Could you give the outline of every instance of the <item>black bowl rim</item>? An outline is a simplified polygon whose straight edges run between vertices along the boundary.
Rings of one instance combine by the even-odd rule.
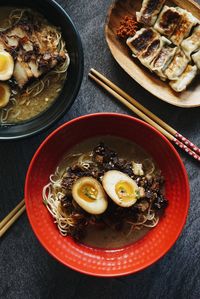
[[[36,135],[46,130],[51,127],[63,117],[66,112],[70,109],[75,100],[80,89],[81,83],[82,83],[84,68],[84,55],[82,43],[80,35],[74,23],[71,18],[68,14],[63,7],[54,0],[47,0],[48,4],[50,4],[60,11],[63,16],[68,19],[69,22],[76,36],[77,40],[77,49],[79,57],[79,69],[78,71],[76,84],[72,93],[65,107],[59,114],[59,115],[54,118],[47,123],[43,125],[39,126],[41,127],[37,129],[35,129],[31,132],[23,134],[23,133],[19,134],[15,136],[0,136],[0,141],[2,141],[17,140],[22,139]],[[37,115],[35,119],[37,122]]]

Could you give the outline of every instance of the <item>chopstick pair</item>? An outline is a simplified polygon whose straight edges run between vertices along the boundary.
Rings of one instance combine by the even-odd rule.
[[[150,124],[170,140],[186,152],[195,159],[200,162],[200,148],[199,148],[162,120],[154,114],[149,110],[143,106],[133,98],[113,83],[100,73],[94,69],[91,69],[89,73],[89,77],[106,90],[118,100],[146,122]]]
[[[25,203],[23,199],[5,218],[0,222],[0,237],[2,237],[5,233],[15,222],[21,215],[25,210]]]

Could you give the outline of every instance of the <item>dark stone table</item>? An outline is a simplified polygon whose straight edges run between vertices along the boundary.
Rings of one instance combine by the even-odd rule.
[[[50,256],[41,246],[34,235],[25,214],[17,222],[0,241],[0,299],[29,299],[96,298],[128,298],[149,299],[164,298],[175,299],[200,298],[200,179],[199,164],[181,152],[179,152],[187,169],[190,181],[191,191],[191,204],[187,223],[179,239],[167,255],[151,267],[137,274],[115,279],[105,279],[90,277],[73,271],[60,264]],[[58,125],[75,117],[89,113],[106,111],[128,113],[130,112],[116,103],[109,96],[88,80],[87,74],[91,66],[98,69],[127,91],[138,100],[195,143],[200,145],[200,112],[199,108],[191,109],[184,109],[171,106],[159,100],[146,91],[130,78],[117,64],[112,57],[106,44],[104,36],[104,24],[108,7],[112,0],[60,0],[59,2],[67,11],[75,23],[81,35],[85,56],[85,71],[81,89],[73,106],[63,119],[47,132],[26,140],[11,142],[0,142],[0,220],[23,198],[24,180],[28,165],[35,151],[44,138]]]

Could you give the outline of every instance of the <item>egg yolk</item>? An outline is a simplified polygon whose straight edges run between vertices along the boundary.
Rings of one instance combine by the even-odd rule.
[[[131,200],[135,199],[135,190],[131,184],[126,181],[121,181],[117,183],[115,187],[116,194],[118,195],[119,199],[120,199],[125,202],[129,201],[133,201]]]
[[[2,100],[4,98],[5,94],[5,90],[0,84],[0,100]]]
[[[78,193],[79,197],[84,200],[88,202],[92,202],[96,200],[98,192],[94,185],[88,183],[83,185],[79,188]]]
[[[2,72],[6,70],[7,68],[7,63],[8,65],[7,61],[8,62],[6,57],[4,55],[0,55],[0,72]]]

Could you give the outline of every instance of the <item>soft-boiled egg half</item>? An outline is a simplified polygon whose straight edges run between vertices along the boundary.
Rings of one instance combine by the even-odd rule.
[[[134,180],[132,179],[127,175],[119,171],[115,170],[111,170],[107,172],[106,172],[103,177],[102,182],[104,189],[110,198],[118,205],[122,207],[129,207],[136,203],[137,200],[139,196],[139,190],[138,186]]]
[[[107,208],[108,204],[107,197],[100,183],[95,179],[91,177],[85,177],[78,179],[74,184],[72,188],[72,194],[73,198],[79,206],[87,212],[91,214],[96,214],[94,215],[102,214]]]
[[[8,52],[4,51],[0,51],[0,81],[4,81],[8,80],[12,77],[14,69],[14,61],[12,57]]]
[[[8,104],[10,97],[11,94],[9,86],[5,83],[1,83],[0,81],[0,108],[4,107]]]

